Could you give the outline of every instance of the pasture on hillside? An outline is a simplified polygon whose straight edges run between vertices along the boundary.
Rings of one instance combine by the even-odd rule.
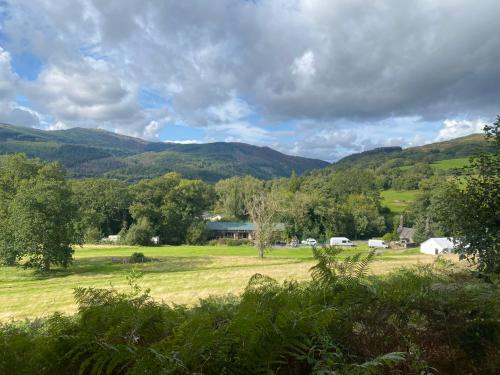
[[[257,257],[256,249],[250,246],[231,247],[225,246],[169,246],[155,247],[101,246],[76,247],[74,263],[67,269],[54,269],[49,276],[39,276],[32,271],[14,267],[0,267],[0,321],[46,316],[56,311],[72,314],[76,309],[73,297],[74,288],[79,287],[107,288],[112,286],[118,289],[127,288],[127,277],[133,269],[143,273],[140,283],[141,287],[151,289],[151,294],[155,299],[178,304],[194,304],[200,299],[210,295],[237,294],[242,292],[251,276],[259,272],[280,281],[287,280],[310,280],[309,270],[314,264],[311,248],[283,248],[270,250],[262,260]],[[378,274],[387,272],[406,265],[432,262],[436,257],[420,254],[417,248],[409,250],[385,250],[371,266],[371,272]],[[119,263],[135,252],[141,252],[157,261],[140,264]],[[347,249],[341,256],[347,256],[359,252],[367,253],[369,250],[365,244],[352,249]],[[448,256],[455,260],[456,256]]]
[[[381,192],[382,206],[388,207],[392,212],[396,213],[400,213],[404,211],[406,207],[416,200],[416,197],[418,193],[418,190],[399,190],[390,189]]]
[[[431,167],[436,169],[443,170],[458,169],[463,168],[469,165],[471,163],[470,162],[469,158],[459,158],[455,159],[449,159],[438,161],[435,162],[431,164]]]

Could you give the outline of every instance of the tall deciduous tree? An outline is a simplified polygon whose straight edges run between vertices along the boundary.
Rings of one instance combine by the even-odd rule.
[[[11,204],[14,197],[15,196],[22,181],[34,177],[41,166],[40,162],[36,160],[28,160],[24,155],[16,154],[17,155],[3,156],[0,157],[0,264],[14,265],[18,257],[19,249],[15,246],[12,232],[9,223],[9,219],[11,216]]]
[[[132,187],[135,202],[130,206],[130,211],[136,224],[145,217],[151,225],[155,234],[159,235],[162,243],[177,244],[185,242],[187,230],[192,223],[199,219],[205,209],[211,208],[214,198],[213,188],[200,180],[190,180],[182,179],[178,173],[169,173],[161,177],[150,180],[145,180]]]
[[[245,176],[243,177],[235,177],[228,179],[219,181],[215,186],[215,190],[218,198],[217,209],[224,214],[227,218],[240,220],[248,218],[245,203],[249,198],[263,189],[264,185],[264,182],[250,176]]]
[[[50,163],[41,167],[33,177],[20,181],[17,191],[10,204],[8,224],[11,235],[12,245],[15,250],[17,259],[26,258],[25,266],[35,268],[42,271],[49,271],[52,264],[66,267],[71,263],[73,250],[71,245],[79,240],[75,222],[77,215],[77,210],[72,201],[72,191],[64,176],[64,171],[60,165],[55,163]]]
[[[278,204],[276,199],[269,193],[262,192],[251,196],[247,199],[246,206],[248,214],[255,225],[254,242],[258,250],[258,254],[260,258],[263,258],[265,249],[269,247],[275,234],[275,221],[278,215]]]
[[[482,154],[471,161],[471,167],[465,181],[458,179],[449,187],[446,195],[447,199],[442,206],[442,217],[447,223],[456,241],[457,249],[461,256],[478,265],[479,271],[500,273],[500,115],[492,125],[488,125],[484,128],[487,139],[495,145],[493,153]]]
[[[90,238],[95,237],[99,240],[104,236],[118,233],[124,224],[130,222],[130,217],[128,209],[131,203],[131,194],[128,186],[124,182],[107,179],[87,179],[72,182],[72,187],[74,194],[74,200],[79,209],[80,217],[80,225],[86,237],[86,242]]]
[[[167,193],[164,197],[161,209],[163,224],[163,235],[168,243],[177,244],[186,242],[186,235],[189,227],[202,215],[203,211],[208,209],[212,205],[213,199],[213,191],[211,187],[205,183],[199,180],[181,180],[178,185]]]

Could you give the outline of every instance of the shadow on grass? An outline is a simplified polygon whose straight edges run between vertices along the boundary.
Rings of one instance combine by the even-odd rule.
[[[112,263],[112,257],[91,257],[93,258],[76,259],[70,267],[66,268],[55,268],[47,273],[37,273],[34,275],[36,279],[46,279],[64,277],[76,275],[87,275],[128,274],[133,268],[145,273],[160,273],[179,272],[209,268],[213,261],[208,257],[164,257],[160,258],[156,261],[141,263]]]
[[[262,266],[271,266],[284,265],[292,263],[301,263],[309,259],[295,259],[282,262],[275,258],[265,258],[264,263],[263,260],[255,258],[255,262],[245,263],[233,262],[229,261],[221,263],[220,258],[208,256],[190,257],[159,257],[156,261],[141,263],[114,263],[111,259],[117,257],[93,257],[76,259],[72,265],[67,268],[55,268],[48,273],[34,275],[36,279],[43,279],[60,278],[79,275],[83,276],[106,275],[127,275],[133,268],[146,274],[156,274],[192,271],[229,269]]]

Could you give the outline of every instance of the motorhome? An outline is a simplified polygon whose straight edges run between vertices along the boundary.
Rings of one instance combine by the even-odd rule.
[[[333,237],[331,238],[330,239],[330,245],[333,246],[354,246],[353,242],[348,239],[349,238],[343,237]]]
[[[368,242],[368,247],[371,248],[388,248],[388,246],[383,240],[375,239],[370,239]]]

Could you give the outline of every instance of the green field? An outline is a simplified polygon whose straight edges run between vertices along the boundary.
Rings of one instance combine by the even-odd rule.
[[[86,246],[76,250],[74,264],[66,270],[54,270],[50,276],[41,277],[34,274],[32,270],[12,267],[0,267],[0,320],[17,319],[47,315],[55,311],[70,313],[75,311],[73,292],[75,287],[95,287],[104,288],[112,286],[118,289],[127,287],[127,277],[133,268],[141,271],[144,275],[140,281],[142,287],[151,289],[152,296],[165,301],[180,304],[194,304],[199,298],[230,293],[237,294],[241,292],[252,275],[259,273],[268,275],[278,280],[292,279],[299,280],[309,279],[309,269],[314,263],[310,248],[288,249],[272,249],[264,259],[257,259],[255,249],[251,247],[172,246],[154,247],[98,246]],[[401,266],[418,262],[431,262],[434,257],[419,254],[418,249],[404,251],[388,250],[372,264],[372,272],[381,273]],[[118,261],[129,256],[136,251],[141,251],[147,256],[157,258],[155,262],[135,265],[111,262],[113,257]],[[363,245],[346,251],[345,256],[357,252],[368,252],[367,246]]]
[[[431,167],[435,169],[442,170],[446,170],[462,168],[469,165],[470,164],[469,160],[469,156],[465,158],[447,159],[434,162],[430,164]],[[400,170],[408,170],[412,169],[415,165],[407,165],[399,167]]]
[[[462,168],[468,165],[469,165],[469,158],[458,158],[456,159],[450,159],[438,161],[434,163],[431,164],[431,167],[441,170],[448,170],[453,169]]]
[[[382,205],[389,208],[392,212],[399,213],[403,212],[406,207],[413,202],[414,202],[418,193],[418,190],[405,190],[399,191],[390,189],[381,192]]]

